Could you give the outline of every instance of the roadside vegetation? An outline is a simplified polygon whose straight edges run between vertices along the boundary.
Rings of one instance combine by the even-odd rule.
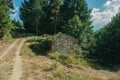
[[[109,23],[99,30],[97,31],[93,31],[92,21],[91,20],[90,11],[85,0],[24,0],[24,2],[22,2],[22,5],[19,10],[20,10],[20,18],[22,22],[15,20],[11,20],[9,14],[15,14],[13,5],[12,0],[1,0],[0,3],[0,46],[2,45],[4,41],[8,41],[12,39],[13,38],[19,38],[23,37],[27,38],[27,40],[21,51],[21,55],[24,59],[23,58],[24,66],[24,71],[25,69],[23,80],[44,80],[42,79],[49,80],[103,80],[119,80],[120,78],[120,26],[119,28],[120,22],[120,13],[116,14]],[[114,78],[112,74],[118,75]],[[86,70],[86,73],[83,73],[82,70]],[[89,74],[93,72],[93,76]],[[98,71],[99,70],[103,69],[102,70],[104,71]],[[98,74],[94,74],[96,73],[98,72]]]
[[[23,56],[24,68],[24,75],[22,79],[22,80],[33,79],[37,80],[41,79],[50,80],[62,80],[60,79],[65,80],[119,80],[119,73],[117,77],[113,77],[108,74],[108,76],[105,76],[103,71],[100,73],[104,75],[95,74],[97,73],[93,71],[92,73],[88,71],[84,71],[84,67],[90,69],[90,70],[93,68],[90,68],[89,63],[88,63],[83,60],[78,59],[80,58],[76,58],[74,54],[67,55],[65,54],[51,53],[47,52],[49,53],[44,55],[43,54],[39,54],[39,56],[34,53],[30,48],[29,46],[33,43],[31,42],[25,42],[25,44],[22,49],[21,54],[22,58]],[[67,58],[71,58],[70,60]],[[75,60],[77,61],[72,61],[74,60]],[[107,73],[105,73],[106,75],[107,75]],[[67,59],[68,59],[68,61],[66,60]],[[74,59],[72,60],[71,59]],[[90,73],[92,74],[89,74]]]

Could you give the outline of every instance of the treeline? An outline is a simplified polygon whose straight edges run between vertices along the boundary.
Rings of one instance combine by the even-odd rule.
[[[120,61],[120,13],[118,14],[114,17],[113,17],[111,22],[110,22],[104,27],[98,31],[97,31],[95,35],[96,41],[96,46],[95,50],[96,48],[96,53],[94,53],[95,58],[96,58],[101,61],[103,62],[112,63],[118,63],[119,65]]]
[[[92,22],[90,20],[91,16],[90,15],[90,11],[89,11],[85,0],[31,0],[27,1],[24,1],[20,9],[20,15],[22,22],[23,20],[24,28],[29,32],[30,32],[38,34],[54,34],[58,32],[61,32],[65,34],[70,35],[78,39],[80,47],[82,48],[82,53],[86,58],[86,55],[91,56],[95,60],[97,60],[108,63],[108,62],[113,63],[119,63],[120,61],[120,26],[119,28],[120,22],[120,14],[116,15],[116,17],[114,17],[110,23],[109,23],[103,28],[96,32],[93,32],[93,28],[91,25]],[[92,54],[89,54],[90,53]]]
[[[81,21],[84,26],[91,27],[90,16],[85,0],[28,0],[30,1],[25,0],[22,4],[22,7],[20,9],[21,14],[20,16],[23,22],[26,29],[27,30],[30,32],[39,34],[43,34],[45,33],[50,34],[54,34],[54,33],[62,31],[63,33],[63,29],[61,28],[68,26],[68,21],[74,17],[76,14],[80,19]]]
[[[82,50],[82,52],[80,52],[85,58],[87,54],[90,59],[92,55],[92,59],[97,60],[108,63],[120,63],[120,18],[120,14],[118,14],[104,27],[96,32],[93,32],[93,28],[91,25],[92,22],[90,20],[91,16],[90,15],[90,11],[89,11],[85,0],[25,0],[20,8],[20,17],[23,22],[23,25],[18,21],[14,20],[10,20],[9,14],[12,13],[14,14],[14,12],[11,12],[10,9],[14,9],[13,5],[11,0],[1,0],[0,3],[0,38],[8,38],[17,33],[16,31],[21,32],[21,29],[23,29],[30,33],[33,33],[38,35],[47,34],[55,34],[59,32],[75,37],[77,40],[78,38],[79,45]]]
[[[88,9],[87,4],[85,0],[31,0],[27,1],[27,0],[23,2],[21,7],[20,10],[20,15],[22,22],[23,20],[24,27],[28,32],[38,34],[54,34],[60,32],[70,35],[74,37],[79,40],[79,44],[82,48],[84,53],[89,53],[91,51],[94,44],[94,36],[91,24],[90,17],[90,11]]]

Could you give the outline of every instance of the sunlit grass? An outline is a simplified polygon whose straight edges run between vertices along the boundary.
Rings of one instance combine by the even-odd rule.
[[[105,79],[103,78],[101,79],[101,77],[97,75],[92,75],[83,73],[78,70],[80,69],[76,70],[72,69],[74,68],[69,68],[66,66],[64,64],[68,64],[76,66],[80,66],[80,67],[82,66],[89,67],[89,63],[83,59],[77,57],[76,54],[72,53],[74,54],[57,53],[52,53],[50,52],[46,54],[48,55],[36,55],[29,47],[29,45],[32,43],[26,42],[22,49],[21,54],[21,56],[25,58],[30,63],[26,66],[30,66],[30,69],[29,69],[32,73],[25,72],[28,74],[34,74],[34,76],[32,76],[36,79],[34,80],[40,80],[42,79],[38,76],[40,76],[44,75],[44,79],[45,77],[45,80],[119,80],[120,79],[113,79],[115,78],[111,79],[105,78]],[[66,68],[67,70],[64,69]],[[63,64],[61,64],[62,62]],[[43,74],[47,74],[45,75]]]
[[[88,65],[87,61],[84,60],[76,57],[76,54],[72,54],[58,53],[48,53],[48,56],[52,59],[54,59],[63,63],[68,64],[80,65],[84,66],[88,66]]]
[[[25,43],[27,44],[22,47],[22,51],[21,51],[20,55],[25,57],[28,58],[34,58],[35,56],[35,55],[31,50],[30,48],[29,50],[29,44]]]

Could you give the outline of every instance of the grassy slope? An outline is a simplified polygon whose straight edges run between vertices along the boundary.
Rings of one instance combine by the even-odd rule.
[[[82,74],[76,71],[77,72],[73,71],[75,70],[69,69],[58,62],[54,60],[48,58],[44,56],[37,56],[28,48],[28,44],[26,44],[25,46],[24,44],[23,50],[22,48],[21,54],[24,59],[23,60],[24,64],[23,62],[24,70],[24,75],[22,79],[22,80],[26,80],[30,79],[35,80],[44,80],[42,79],[49,80],[92,80],[89,77]]]
[[[59,57],[59,55],[53,53],[49,53],[48,56],[39,55],[35,55],[35,53],[31,51],[31,48],[30,50],[29,45],[31,44],[26,42],[22,49],[21,54],[23,58],[24,74],[23,78],[21,79],[24,80],[120,80],[118,79],[110,79],[107,77],[102,77],[97,75],[87,74],[84,73],[79,70],[80,69],[74,68],[70,68],[60,63],[65,63],[76,64],[80,66],[80,65],[83,66],[88,66],[88,65],[85,61],[81,60],[77,61],[74,57],[70,55],[68,59],[64,60],[62,58],[62,60],[56,57]],[[48,58],[49,55],[52,58]],[[74,61],[75,59],[75,63]]]

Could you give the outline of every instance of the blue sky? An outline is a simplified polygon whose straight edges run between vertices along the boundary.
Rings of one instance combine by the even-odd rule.
[[[23,0],[13,0],[14,5],[15,7],[15,11],[16,13],[12,15],[13,14],[10,15],[13,20],[15,17],[16,20],[20,20],[19,15],[19,7],[21,6],[21,2],[25,1]]]
[[[102,7],[102,5],[107,1],[105,0],[86,0],[86,1],[88,4],[88,8],[90,9],[94,8],[98,8]]]
[[[88,8],[91,9],[95,7],[96,8],[100,8],[106,0],[86,0],[88,4]],[[14,10],[18,13],[14,15],[12,17],[13,20],[14,16],[17,20],[21,20],[19,18],[19,14],[18,16],[19,12],[18,9],[21,5],[21,2],[25,1],[23,0],[13,0],[14,5],[16,8],[16,10]]]
[[[86,0],[87,4],[88,4],[88,8],[91,9],[92,9],[91,16],[92,16],[91,20],[93,21],[92,25],[94,26],[94,30],[97,30],[101,28],[109,22],[110,22],[112,17],[115,16],[119,11],[120,13],[120,0]],[[19,7],[21,6],[21,2],[25,0],[13,0],[14,6],[15,6],[15,10],[16,14],[12,15],[11,16],[12,19],[14,19],[14,18],[18,20],[20,20],[19,15]]]

